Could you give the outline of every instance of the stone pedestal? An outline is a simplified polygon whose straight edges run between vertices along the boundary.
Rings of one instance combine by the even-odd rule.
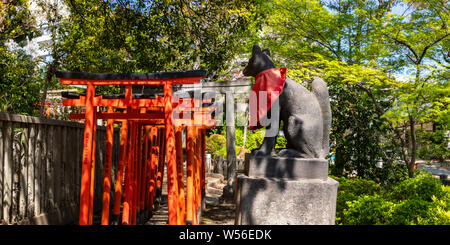
[[[240,225],[334,225],[335,221],[336,201],[338,182],[328,177],[328,164],[326,160],[322,159],[312,159],[284,158],[268,156],[261,157],[246,155],[246,173],[237,177],[236,207],[236,217],[235,224]]]

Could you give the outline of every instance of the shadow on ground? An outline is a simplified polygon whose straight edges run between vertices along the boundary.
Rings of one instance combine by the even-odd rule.
[[[206,209],[202,211],[201,225],[234,225],[235,221],[235,204],[234,204],[222,202],[220,204],[216,205],[206,205]]]

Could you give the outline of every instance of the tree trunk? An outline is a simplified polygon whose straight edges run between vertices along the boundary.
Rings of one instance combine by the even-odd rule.
[[[410,127],[411,146],[411,156],[410,161],[408,167],[408,174],[410,178],[413,178],[414,176],[414,166],[416,159],[416,147],[417,149],[416,142],[415,121],[414,117],[410,115],[409,117]]]

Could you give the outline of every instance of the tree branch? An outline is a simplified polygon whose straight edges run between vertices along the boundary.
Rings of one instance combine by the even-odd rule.
[[[378,102],[373,94],[370,90],[360,83],[357,83],[356,86],[360,88],[366,92],[366,93],[371,99],[375,106],[375,108],[377,111],[380,117],[385,113],[384,111]]]
[[[427,50],[433,46],[447,37],[450,36],[450,33],[448,33],[443,36],[439,38],[430,44],[426,46],[425,47],[418,61],[418,63],[419,65],[426,54]]]
[[[393,37],[386,34],[382,34],[388,37],[389,38],[393,39],[396,43],[401,44],[409,49],[413,54],[416,59],[415,61],[408,56],[415,64],[418,59],[419,61],[419,57],[417,53],[413,47],[404,41],[397,38],[398,37]]]

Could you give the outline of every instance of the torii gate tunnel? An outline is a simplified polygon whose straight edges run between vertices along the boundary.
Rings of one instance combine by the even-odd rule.
[[[85,123],[81,181],[79,225],[93,225],[93,212],[96,122],[99,118],[107,121],[107,131],[104,170],[102,212],[101,225],[116,223],[135,225],[137,217],[145,211],[152,212],[154,200],[161,192],[163,181],[164,166],[167,170],[168,204],[168,225],[198,224],[197,212],[201,206],[205,191],[205,130],[215,126],[213,115],[214,108],[212,104],[212,98],[199,98],[190,95],[177,97],[173,95],[173,84],[197,84],[206,74],[205,69],[181,72],[139,73],[120,74],[116,73],[97,73],[57,72],[56,76],[63,85],[87,85],[85,95],[65,93],[64,106],[85,107],[85,113],[71,113],[69,119],[84,119]],[[114,189],[114,203],[110,205],[111,179],[111,168],[114,124],[120,125],[120,145],[119,158]],[[164,97],[132,94],[132,85],[164,85]],[[124,95],[95,95],[95,86],[122,85],[126,87]],[[186,130],[186,176],[184,176],[183,165],[182,130]],[[107,108],[107,112],[102,112],[97,108]],[[183,183],[186,177],[186,189]],[[112,215],[109,214],[112,205]]]

